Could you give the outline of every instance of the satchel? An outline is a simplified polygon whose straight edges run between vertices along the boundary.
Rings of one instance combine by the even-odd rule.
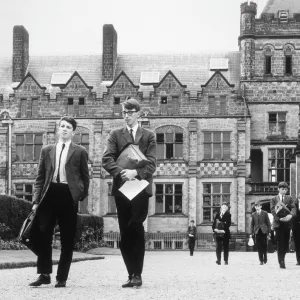
[[[22,226],[17,239],[18,241],[28,247],[34,254],[38,255],[39,244],[38,237],[39,230],[37,224],[36,225],[35,215],[36,215],[34,211],[32,211],[25,220]]]

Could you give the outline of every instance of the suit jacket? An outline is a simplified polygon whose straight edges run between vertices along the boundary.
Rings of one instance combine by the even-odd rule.
[[[296,199],[294,203],[295,204],[296,214],[294,218],[293,219],[293,226],[297,226],[295,225],[299,226],[300,222],[300,214],[299,203],[299,199]]]
[[[217,213],[215,216],[212,227],[212,230],[216,229],[216,221],[218,220],[222,222],[223,222],[224,226],[224,230],[225,232],[224,237],[230,238],[230,232],[229,228],[231,225],[231,215],[229,211],[226,211],[221,218],[220,213]]]
[[[132,143],[132,139],[126,125],[125,127],[114,130],[110,133],[104,153],[102,159],[102,166],[109,174],[113,176],[113,180],[112,193],[113,196],[121,196],[121,194],[118,190],[122,184],[120,173],[123,169],[123,168],[117,165],[116,161],[120,152],[128,143]],[[136,178],[140,180],[143,179],[147,180],[149,184],[146,188],[146,193],[150,196],[152,196],[152,190],[153,178],[152,174],[156,171],[156,141],[155,136],[153,132],[147,129],[145,129],[139,126],[136,133],[135,139],[135,143],[150,162],[149,164],[143,167],[136,169],[138,175]]]
[[[188,228],[187,232],[188,238],[193,239],[191,238],[196,239],[197,231],[197,227],[195,226],[188,226]],[[193,235],[193,237],[189,236],[189,234]]]
[[[274,217],[273,222],[273,228],[275,229],[279,227],[281,222],[282,224],[283,222],[279,221],[279,217],[276,215],[275,208],[276,204],[280,201],[280,198],[278,194],[277,196],[271,199],[270,206],[271,212]],[[295,217],[296,215],[296,209],[295,204],[291,196],[287,195],[285,195],[283,203],[284,203],[291,212],[292,216]],[[292,219],[288,222],[284,222],[289,228],[292,228]]]
[[[69,148],[66,160],[65,168],[68,185],[72,196],[73,200],[74,207],[78,207],[78,201],[82,201],[86,197],[88,196],[89,180],[88,159],[88,155],[84,147],[78,145],[71,142]],[[52,181],[55,169],[56,144],[52,144],[44,147],[41,152],[38,170],[38,174],[35,183],[35,188],[33,198],[33,204],[39,204],[43,200]]]
[[[252,235],[253,234],[257,234],[259,230],[260,228],[263,234],[267,234],[270,233],[271,229],[271,226],[267,211],[261,210],[260,214],[259,216],[257,212],[252,213],[251,226]]]

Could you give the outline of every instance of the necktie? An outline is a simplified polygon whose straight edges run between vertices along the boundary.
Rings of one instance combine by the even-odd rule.
[[[133,143],[134,143],[133,129],[130,129],[130,133]]]
[[[58,173],[57,176],[57,183],[60,183],[60,166],[62,153],[64,149],[65,145],[66,144],[62,144],[62,148],[59,159]]]

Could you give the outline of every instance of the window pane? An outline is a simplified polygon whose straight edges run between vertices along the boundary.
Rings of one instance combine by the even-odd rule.
[[[269,158],[276,158],[276,150],[275,149],[271,149],[270,151],[269,149]]]
[[[210,222],[211,220],[211,208],[203,208],[203,221],[206,222]]]
[[[230,142],[230,133],[223,133],[223,142]]]
[[[284,177],[284,170],[282,169],[278,169],[277,172],[277,181],[284,181],[285,180]]]
[[[223,144],[223,158],[225,159],[229,159],[230,157],[230,144]]]
[[[26,195],[25,197],[25,201],[26,200],[30,202],[32,202],[32,195]]]
[[[33,134],[27,134],[25,135],[26,143],[27,144],[33,144]]]
[[[182,194],[182,185],[180,184],[175,184],[175,194]]]
[[[277,114],[275,113],[270,113],[269,116],[269,122],[275,122],[276,124],[277,118]]]
[[[222,202],[225,202],[230,203],[230,195],[223,195],[222,198]]]
[[[271,168],[275,168],[276,166],[276,160],[274,159],[267,161],[269,162],[269,166],[267,167]]]
[[[284,168],[284,160],[280,159],[281,160],[277,160],[277,168]]]
[[[222,192],[225,193],[230,193],[230,184],[222,184]]]
[[[163,133],[160,133],[156,134],[157,143],[164,143],[164,134]]]
[[[207,195],[204,195],[203,198],[203,206],[211,206],[211,196]]]
[[[221,193],[221,184],[213,184],[213,191],[214,195],[216,193]]]
[[[169,159],[174,157],[173,152],[173,144],[166,144],[166,158]]]
[[[209,133],[205,132],[204,135],[204,142],[211,142],[211,133]]]
[[[25,148],[25,160],[28,161],[33,160],[33,145],[26,145]]]
[[[24,143],[24,135],[16,135],[16,144],[19,145],[23,145]]]
[[[164,146],[166,145],[162,144],[157,144],[157,150],[156,155],[157,153],[157,159],[162,159],[166,158],[164,156]]]
[[[16,184],[15,186],[16,192],[21,193],[23,193],[23,184]]]
[[[34,160],[36,160],[34,161],[39,160],[40,154],[41,153],[42,145],[35,145],[34,150]]]
[[[272,134],[276,134],[276,123],[269,123],[269,133]]]
[[[277,158],[284,158],[284,149],[277,149]]]
[[[291,158],[292,155],[294,151],[294,149],[287,149],[286,148],[285,153],[286,158]]]
[[[211,159],[211,153],[212,155],[211,148],[211,144],[204,144],[204,158],[207,159]]]
[[[216,159],[221,159],[221,144],[214,144],[213,147],[213,158]]]
[[[285,123],[281,123],[277,124],[279,125],[279,130],[278,134],[283,135],[284,137],[285,133],[286,123],[284,122]]]
[[[172,213],[173,211],[173,196],[171,195],[166,195],[165,198],[165,213]]]
[[[28,193],[32,193],[32,185],[30,184],[26,184],[25,187],[25,192]]]
[[[175,196],[175,213],[181,213],[182,211],[182,196],[180,195],[181,196],[177,195],[179,196]]]
[[[158,213],[163,213],[163,196],[156,196],[155,208],[155,212]]]
[[[284,112],[285,113],[280,112],[279,114],[278,112],[278,121],[280,122],[284,121],[285,123],[286,119],[286,113]]]
[[[163,194],[163,185],[161,184],[156,184],[156,194]]]
[[[42,135],[38,134],[36,134],[35,137],[35,144],[42,144]]]
[[[174,134],[172,133],[166,133],[166,143],[173,143],[174,141]]]
[[[203,184],[203,193],[208,194],[212,193],[211,192],[211,184]]]
[[[23,161],[23,146],[18,146],[17,144],[16,149],[16,160],[19,161]]]
[[[219,132],[214,132],[213,135],[213,141],[216,142],[221,142],[221,133]]]
[[[213,198],[213,206],[220,206],[221,204],[221,196],[219,195],[214,195]]]
[[[175,136],[175,142],[178,143],[182,143],[183,141],[183,134],[181,133],[176,133]]]
[[[182,158],[183,156],[183,144],[175,144],[175,158]]]
[[[77,144],[81,142],[81,139],[80,134],[75,134],[73,137],[73,142]]]
[[[165,194],[173,194],[173,184],[166,184],[165,187]]]
[[[89,134],[82,134],[81,138],[81,142],[84,143],[89,143]]]
[[[285,170],[285,181],[289,182],[290,180],[290,170],[288,169],[289,170]]]

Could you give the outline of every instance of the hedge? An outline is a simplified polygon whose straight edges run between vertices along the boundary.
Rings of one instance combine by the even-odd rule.
[[[11,196],[4,195],[0,195],[0,223],[3,224],[11,230],[10,234],[4,230],[2,234],[3,234],[3,238],[16,238],[18,235],[21,227],[24,221],[29,214],[32,208],[32,203],[26,200],[21,199]],[[0,235],[1,238],[1,232]]]

